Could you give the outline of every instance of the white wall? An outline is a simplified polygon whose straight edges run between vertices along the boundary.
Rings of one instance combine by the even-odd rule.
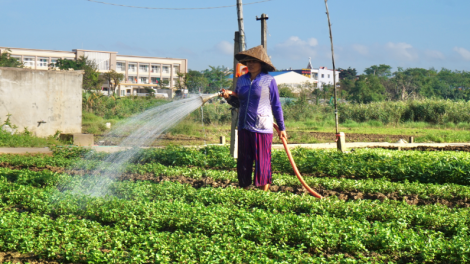
[[[6,120],[7,114],[11,114],[11,123],[17,126],[19,132],[23,131],[25,127],[35,135],[41,137],[46,137],[55,134],[57,130],[66,133],[81,133],[82,115],[82,81],[83,71],[56,71],[38,70],[14,68],[0,68],[0,125]],[[39,124],[38,121],[45,121],[46,123]]]
[[[325,67],[320,67],[318,70],[318,87],[322,89],[323,85],[328,85],[328,84],[332,85],[333,83],[333,70],[328,69]],[[339,83],[339,71],[336,71],[336,83]]]

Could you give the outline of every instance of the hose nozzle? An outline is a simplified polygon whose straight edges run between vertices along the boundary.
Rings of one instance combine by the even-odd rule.
[[[201,100],[203,104],[203,106],[206,102],[215,97],[220,96],[220,92],[218,92],[216,93],[208,96],[202,97],[204,96],[200,95]]]

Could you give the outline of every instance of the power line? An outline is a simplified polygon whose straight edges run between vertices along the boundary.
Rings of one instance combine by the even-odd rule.
[[[236,7],[237,5],[220,6],[214,7],[209,7],[189,8],[170,8],[152,7],[148,7],[134,6],[117,4],[93,0],[87,0],[87,1],[96,3],[109,5],[116,6],[131,8],[147,9],[154,10],[193,10],[212,9],[227,8],[232,7]],[[243,4],[244,5],[249,5],[261,3],[265,2],[274,1],[272,0],[263,0],[261,1],[254,2]]]

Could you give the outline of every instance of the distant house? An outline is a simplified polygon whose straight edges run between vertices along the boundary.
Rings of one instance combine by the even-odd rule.
[[[293,93],[299,93],[299,87],[300,87],[306,83],[311,83],[315,87],[316,82],[310,78],[298,73],[291,71],[282,71],[278,72],[270,72],[269,74],[275,78],[277,85],[282,85],[280,84],[286,85],[290,87]]]
[[[281,85],[282,84],[286,85],[290,87],[293,93],[299,93],[299,92],[298,88],[303,85],[307,82],[313,84],[314,88],[316,83],[316,82],[310,78],[303,75],[295,72],[293,71],[279,71],[275,72],[269,72],[269,75],[273,76],[276,81],[277,85]],[[229,79],[233,79],[233,74],[230,75],[226,77]]]
[[[303,69],[294,69],[284,70],[286,71],[295,72],[311,79],[311,80],[318,85],[315,86],[321,89],[324,85],[333,85],[333,70],[327,68],[327,67],[312,68],[311,58],[309,58],[309,61],[307,67]],[[340,79],[339,80],[339,75],[340,71],[336,71],[336,83],[339,83]]]

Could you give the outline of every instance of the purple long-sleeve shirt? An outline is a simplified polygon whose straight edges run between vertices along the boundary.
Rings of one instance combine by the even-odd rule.
[[[273,133],[273,115],[280,130],[285,132],[284,118],[276,82],[274,78],[268,74],[264,73],[260,73],[252,82],[250,78],[250,72],[238,78],[235,92],[238,96],[240,103],[238,128],[239,130],[244,129],[254,132],[263,133]]]

